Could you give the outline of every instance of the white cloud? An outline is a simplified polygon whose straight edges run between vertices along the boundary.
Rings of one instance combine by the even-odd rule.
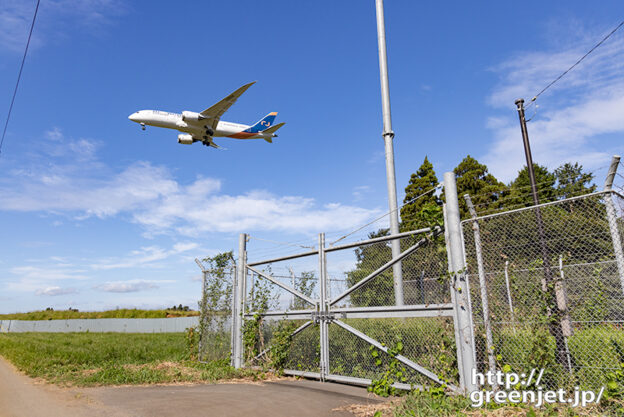
[[[539,98],[537,102],[540,107],[528,126],[534,161],[552,169],[564,162],[578,161],[588,169],[594,169],[607,164],[614,150],[606,147],[600,135],[624,132],[624,38],[614,36]],[[505,110],[504,115],[494,115],[487,120],[487,127],[493,132],[494,140],[482,159],[496,176],[505,181],[512,180],[525,163],[521,134],[514,100],[521,97],[530,100],[529,94],[535,94],[582,56],[602,35],[595,34],[569,48],[555,51],[541,51],[525,52],[504,62],[493,70],[501,76],[501,82],[488,98],[488,103],[495,108]],[[535,109],[527,109],[527,119],[532,117]]]
[[[127,256],[121,259],[112,260],[110,259],[97,262],[92,267],[96,270],[104,270],[124,268],[133,268],[143,266],[153,266],[154,263],[168,258],[174,255],[189,251],[198,248],[198,244],[191,242],[184,242],[182,243],[176,243],[171,250],[166,250],[156,246],[144,247],[138,250],[133,251]]]
[[[74,294],[78,292],[75,288],[62,288],[58,286],[51,286],[36,290],[35,293],[36,295],[55,296],[65,295],[70,294]]]
[[[111,281],[98,285],[93,288],[104,292],[123,293],[136,292],[148,290],[155,289],[159,288],[159,283],[168,283],[173,281],[164,280],[160,281],[140,280],[130,280],[126,281]]]
[[[91,33],[97,33],[101,27],[111,23],[111,17],[125,12],[126,8],[120,0],[47,0],[41,2],[31,42],[31,48],[36,48],[44,44],[51,39],[69,38],[75,35],[78,28]],[[25,46],[32,21],[36,2],[26,2],[22,0],[4,0],[0,5],[0,47],[16,52],[22,52]],[[71,28],[72,34],[66,32],[67,28]]]
[[[357,186],[353,188],[352,194],[355,200],[358,201],[362,199],[366,193],[370,192],[370,186],[366,185],[362,185],[364,186]]]
[[[96,154],[98,142],[86,139],[66,139],[57,128],[46,134],[58,138],[34,153],[30,164],[22,162],[19,167],[0,179],[0,210],[27,212],[44,212],[82,220],[92,217],[105,218],[124,215],[128,220],[143,226],[147,234],[172,233],[191,237],[207,232],[234,233],[244,231],[283,231],[293,233],[306,233],[355,227],[381,212],[338,203],[320,204],[311,198],[290,195],[280,196],[264,190],[254,190],[237,195],[229,195],[222,192],[220,179],[200,177],[186,184],[175,179],[168,168],[145,162],[137,162],[116,173],[99,161]],[[145,256],[164,256],[155,249]],[[367,187],[361,187],[355,191],[364,192]]]
[[[52,140],[57,141],[62,140],[64,136],[61,129],[57,127],[55,127],[50,130],[45,132],[44,136],[49,139]]]
[[[52,265],[48,267],[26,266],[13,267],[10,272],[15,275],[20,276],[22,279],[42,281],[57,280],[64,280],[68,279],[75,280],[85,279],[84,270],[74,269],[69,265]]]
[[[39,291],[43,288],[47,288],[66,280],[84,280],[88,278],[86,274],[87,270],[68,263],[56,263],[51,262],[44,267],[31,265],[17,266],[9,269],[9,272],[14,278],[5,281],[6,289],[17,291],[25,291],[30,292],[35,291]]]

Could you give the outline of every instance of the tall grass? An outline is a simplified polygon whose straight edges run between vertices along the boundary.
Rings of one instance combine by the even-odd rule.
[[[230,361],[226,359],[205,364],[190,360],[191,353],[186,333],[140,334],[98,333],[19,333],[15,334],[0,334],[0,354],[29,376],[42,378],[50,382],[66,385],[88,386],[93,385],[161,383],[189,381],[214,381],[219,379],[255,376],[255,372],[250,370],[236,370],[228,365]]]

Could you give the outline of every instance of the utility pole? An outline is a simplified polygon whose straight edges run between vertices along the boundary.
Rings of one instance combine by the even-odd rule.
[[[546,242],[544,227],[539,203],[529,139],[524,110],[524,99],[520,98],[515,101],[519,117],[523,140],[528,173],[530,181],[536,219],[538,235],[543,263],[544,276],[542,279],[542,290],[546,293],[547,313],[549,317],[549,331],[556,341],[557,359],[560,364],[565,366],[568,361],[569,355],[566,339],[571,336],[571,330],[562,320],[567,312],[565,300],[559,292],[562,283],[558,280],[555,284],[553,277],[550,260],[550,252]]]
[[[534,205],[538,205],[539,203],[536,184],[531,151],[530,146],[528,135],[524,110],[524,99],[520,98],[515,101],[517,108],[519,116],[522,134],[528,173],[530,182]]]
[[[390,233],[393,235],[399,233],[398,211],[396,185],[393,143],[394,133],[392,129],[389,89],[385,32],[385,25],[383,0],[376,0],[376,9],[378,40],[380,78],[382,102],[383,124],[383,136],[385,147],[385,155],[388,195],[390,214]],[[395,298],[395,306],[403,305],[403,289],[402,268],[401,261],[393,265],[394,290]],[[396,239],[391,241],[392,258],[396,258],[401,254],[400,244],[400,240]]]

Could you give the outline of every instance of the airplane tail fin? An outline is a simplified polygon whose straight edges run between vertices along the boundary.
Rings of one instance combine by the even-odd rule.
[[[274,133],[283,126],[286,124],[283,122],[280,123],[269,128],[261,132],[264,134],[270,134]]]
[[[272,126],[273,122],[277,115],[277,112],[271,112],[252,126],[244,131],[251,133],[258,133],[263,131]]]
[[[280,123],[269,128],[263,131],[262,132],[263,136],[265,134],[270,134],[272,135],[279,129],[286,124],[283,122]],[[272,138],[270,137],[264,137],[264,140],[268,142],[268,143],[272,143]]]

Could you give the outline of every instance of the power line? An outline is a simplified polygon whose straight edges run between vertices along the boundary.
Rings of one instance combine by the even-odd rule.
[[[623,21],[616,27],[599,42],[593,47],[570,67],[560,75],[551,82],[545,87],[537,94],[531,99],[531,105],[535,102],[540,95],[566,75],[569,72],[579,64],[589,55],[596,49],[600,46],[610,37],[621,27],[624,26],[624,21]]]
[[[40,0],[37,0],[36,6],[32,21],[28,38],[24,53],[15,87],[4,128],[1,140],[0,141],[0,155],[2,151],[2,147],[5,137],[10,118],[16,95],[21,77],[24,65],[28,50],[32,35],[37,14],[40,2]]]

